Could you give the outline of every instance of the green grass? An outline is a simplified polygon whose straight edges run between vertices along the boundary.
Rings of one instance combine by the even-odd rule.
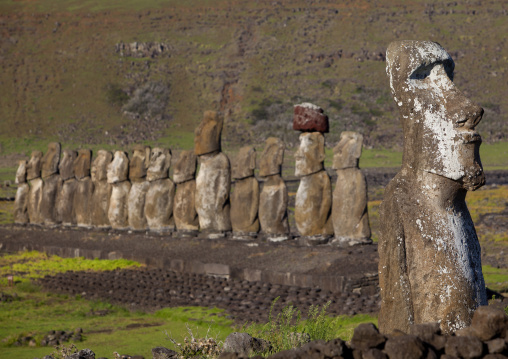
[[[484,265],[486,266],[482,266],[482,271],[484,276],[485,282],[487,287],[495,291],[502,293],[508,293],[508,268],[495,268],[488,265]]]

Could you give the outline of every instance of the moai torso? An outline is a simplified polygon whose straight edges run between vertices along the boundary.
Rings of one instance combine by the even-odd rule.
[[[195,174],[197,158],[193,151],[182,151],[178,160],[175,165],[173,177],[176,184],[176,192],[174,200],[174,204],[173,213],[176,227],[180,234],[185,233],[193,233],[199,229],[199,221],[195,206],[196,186]]]
[[[255,236],[259,230],[258,210],[259,206],[259,184],[257,180],[254,176],[254,171],[256,164],[256,153],[253,146],[245,146],[240,149],[232,169],[232,175],[235,180],[234,190],[231,196],[231,221],[234,239],[249,239],[249,236]]]
[[[175,190],[175,186],[169,177],[169,170],[171,162],[171,151],[168,149],[154,148],[151,153],[151,158],[149,167],[147,171],[147,179],[149,186],[146,196],[144,210],[149,229],[156,231],[169,231],[174,229],[173,210],[173,205]]]
[[[129,227],[134,230],[146,230],[148,226],[144,211],[146,194],[150,185],[146,180],[146,175],[150,160],[150,148],[147,146],[136,146],[134,149],[132,158],[129,165],[129,177],[131,184],[128,200],[128,217]]]
[[[261,156],[259,164],[259,175],[265,179],[260,195],[259,210],[259,217],[261,232],[266,236],[269,241],[277,242],[289,239],[289,226],[287,213],[288,199],[288,193],[286,185],[280,175],[284,154],[284,143],[279,139],[273,137],[266,139],[265,148]]]
[[[54,225],[59,222],[56,207],[56,201],[58,193],[61,189],[62,185],[62,181],[60,176],[58,173],[58,167],[60,159],[61,146],[60,143],[50,143],[48,146],[48,150],[41,160],[42,164],[41,171],[43,182],[43,187],[40,208],[40,216],[45,225]]]
[[[385,197],[380,209],[379,270],[382,302],[379,320],[380,329],[386,333],[398,329],[407,332],[412,323],[439,322],[442,330],[447,333],[452,332],[470,325],[473,312],[478,306],[487,304],[485,288],[481,267],[480,247],[473,224],[465,203],[466,192],[480,187],[485,181],[478,154],[480,138],[474,129],[482,117],[483,110],[461,94],[452,81],[454,63],[447,52],[437,43],[425,41],[401,41],[390,44],[387,51],[387,69],[393,96],[399,108],[404,130],[404,149],[402,169],[386,188]]]
[[[29,222],[28,211],[28,198],[30,189],[28,184],[26,180],[26,172],[27,160],[19,161],[19,165],[16,174],[15,182],[18,186],[16,193],[14,207],[14,222],[17,224],[25,224]]]
[[[91,162],[91,158],[92,154],[90,149],[78,149],[78,155],[74,162],[74,171],[77,182],[76,189],[73,200],[73,208],[77,225],[81,227],[91,227],[91,201],[93,190],[93,185],[90,174]]]
[[[367,207],[368,202],[367,195],[367,183],[364,175],[358,167],[358,164],[361,153],[363,139],[363,135],[353,132],[342,132],[340,141],[334,149],[334,158],[333,167],[337,173],[337,179],[335,189],[333,193],[332,216],[334,231],[334,239],[331,244],[342,246],[350,246],[360,244],[372,244]]]
[[[59,166],[59,171],[62,182],[62,186],[57,195],[56,204],[55,204],[58,220],[62,225],[67,226],[76,225],[76,219],[73,206],[75,193],[77,188],[77,180],[74,171],[74,162],[77,157],[77,151],[64,150],[62,156]]]
[[[112,186],[110,201],[108,212],[108,217],[110,224],[113,229],[128,229],[128,208],[127,204],[129,193],[131,188],[131,184],[127,179],[129,168],[129,160],[126,153],[122,151],[116,151],[112,162],[107,167],[107,180]]]
[[[110,226],[108,215],[110,196],[111,198],[112,185],[107,180],[107,167],[111,162],[113,157],[110,151],[100,150],[97,153],[97,157],[93,160],[91,168],[91,178],[94,188],[91,201],[91,222],[92,226],[100,228],[109,228]]]
[[[40,206],[42,198],[43,181],[40,177],[41,173],[41,168],[42,164],[41,162],[43,155],[41,151],[33,151],[30,159],[28,163],[26,168],[27,172],[27,179],[30,186],[28,197],[28,203],[27,207],[28,215],[31,224],[42,224],[43,220],[40,214]]]

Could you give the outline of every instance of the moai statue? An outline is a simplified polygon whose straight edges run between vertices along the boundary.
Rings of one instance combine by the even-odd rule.
[[[231,231],[230,210],[229,196],[231,184],[231,175],[229,159],[225,154],[221,152],[221,134],[223,123],[223,119],[221,115],[214,111],[206,111],[202,122],[195,132],[195,154],[200,158],[200,170],[197,177],[196,184],[196,197],[195,202],[201,230],[210,238],[217,238],[224,237],[227,231]]]
[[[91,201],[93,190],[93,183],[90,175],[91,161],[92,153],[90,149],[80,149],[74,163],[74,173],[77,181],[75,194],[73,200],[73,208],[76,219],[77,226],[82,227],[91,227]]]
[[[295,218],[296,226],[301,236],[300,240],[307,244],[320,244],[327,243],[333,234],[333,226],[331,218],[331,212],[332,196],[330,179],[324,168],[324,161],[325,157],[324,144],[325,140],[322,132],[328,132],[328,119],[320,108],[311,104],[305,103],[295,106],[293,128],[297,130],[315,132],[303,132],[300,136],[300,145],[295,155],[295,175],[301,178],[299,187],[296,194],[295,211]]]
[[[234,239],[243,240],[247,240],[253,237],[255,238],[259,229],[258,211],[259,205],[259,184],[254,175],[254,171],[256,166],[256,153],[253,146],[245,146],[240,149],[232,168],[232,176],[236,181],[233,192],[231,196],[231,221]]]
[[[78,181],[75,176],[74,169],[74,162],[77,157],[77,151],[65,150],[62,153],[62,158],[59,165],[59,171],[62,184],[57,196],[55,205],[58,221],[64,226],[69,226],[76,225],[76,218],[73,205],[74,203],[74,196],[77,190]]]
[[[30,189],[26,179],[27,175],[27,160],[19,161],[19,165],[16,174],[15,182],[18,186],[15,198],[14,209],[14,222],[17,224],[24,224],[29,223],[28,210],[28,198]]]
[[[334,148],[333,168],[337,173],[337,181],[333,194],[332,217],[334,232],[334,237],[332,244],[343,246],[350,246],[360,244],[372,244],[367,207],[367,184],[365,176],[358,167],[363,141],[363,137],[360,133],[346,131],[341,133],[340,141]]]
[[[195,206],[196,188],[196,184],[195,175],[197,158],[193,150],[181,152],[179,158],[174,167],[173,179],[176,185],[176,192],[174,202],[173,214],[177,231],[179,237],[188,237],[196,235],[199,228],[199,221]]]
[[[149,187],[149,183],[146,179],[147,170],[150,163],[150,147],[141,145],[136,145],[133,150],[133,155],[129,165],[129,177],[131,184],[128,200],[128,219],[129,227],[133,230],[141,231],[148,229],[147,221],[144,213],[145,205],[145,198]]]
[[[31,224],[39,225],[43,224],[43,220],[40,214],[40,206],[42,198],[43,184],[43,180],[40,178],[41,174],[41,168],[42,164],[41,161],[44,154],[40,151],[33,151],[30,159],[28,163],[26,168],[27,174],[27,180],[30,186],[28,198],[28,216]]]
[[[288,193],[286,185],[281,176],[281,168],[283,161],[285,147],[283,141],[277,138],[271,137],[266,140],[264,150],[260,158],[259,165],[259,175],[265,179],[260,196],[259,211],[259,219],[262,234],[270,241],[275,242],[284,241],[289,239],[289,227],[287,210],[288,202]]]
[[[144,212],[150,230],[162,232],[174,230],[173,209],[173,205],[175,193],[175,186],[169,177],[169,171],[171,163],[171,152],[169,149],[155,148],[151,151],[151,156],[150,164],[147,171],[147,179],[149,186],[146,196]]]
[[[107,182],[112,185],[112,188],[108,213],[108,217],[110,224],[113,229],[128,229],[129,224],[128,219],[128,205],[127,205],[131,184],[128,180],[129,164],[129,160],[127,154],[122,151],[116,151],[113,160],[107,167]]]
[[[61,188],[62,182],[61,178],[58,172],[58,166],[60,161],[61,147],[60,143],[54,142],[48,145],[48,150],[43,157],[41,161],[42,165],[41,170],[41,176],[43,180],[43,186],[40,210],[41,219],[45,225],[53,226],[58,223],[55,203],[56,203],[57,194]]]
[[[452,81],[453,77],[454,63],[450,56],[439,44],[428,41],[398,41],[390,44],[387,50],[386,63],[392,94],[399,108],[404,134],[402,169],[388,185],[380,208],[379,271],[382,304],[379,319],[380,329],[386,333],[396,330],[408,332],[410,325],[428,322],[438,322],[443,332],[449,333],[470,325],[473,313],[478,306],[487,305],[486,290],[482,272],[480,247],[474,226],[465,202],[466,192],[483,186],[485,180],[479,156],[480,136],[475,130],[483,115],[483,109],[474,104],[457,89]]]
[[[107,168],[113,158],[111,151],[102,150],[97,151],[97,156],[93,161],[91,167],[91,178],[93,185],[93,192],[91,202],[91,225],[98,228],[111,228],[108,217],[109,203],[111,197],[112,185],[107,180]]]

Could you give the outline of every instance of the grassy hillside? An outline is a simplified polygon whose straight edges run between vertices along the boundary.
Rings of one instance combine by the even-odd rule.
[[[384,2],[356,1],[339,2],[291,0],[287,1],[161,0],[114,0],[108,1],[78,0],[14,1],[0,1],[0,155],[24,152],[54,139],[71,146],[92,145],[124,148],[135,142],[165,145],[175,149],[192,147],[192,133],[206,109],[222,110],[226,115],[224,138],[227,147],[247,142],[258,143],[269,135],[279,136],[290,142],[296,140],[296,134],[290,127],[293,104],[309,100],[323,107],[331,118],[331,133],[326,137],[333,146],[342,130],[358,130],[364,133],[366,148],[400,148],[401,136],[396,110],[389,93],[385,71],[384,52],[389,42],[398,39],[428,39],[440,42],[456,61],[455,83],[474,101],[482,105],[486,112],[479,129],[487,143],[506,140],[508,111],[508,84],[507,77],[508,49],[505,36],[508,31],[508,7],[504,2],[492,1],[436,3],[421,0]]]

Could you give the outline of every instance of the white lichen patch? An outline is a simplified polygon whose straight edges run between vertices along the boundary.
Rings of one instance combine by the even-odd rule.
[[[306,103],[304,103],[298,104],[293,106],[296,107],[301,107],[310,109],[318,111],[320,110],[320,107],[311,103],[304,102]]]

